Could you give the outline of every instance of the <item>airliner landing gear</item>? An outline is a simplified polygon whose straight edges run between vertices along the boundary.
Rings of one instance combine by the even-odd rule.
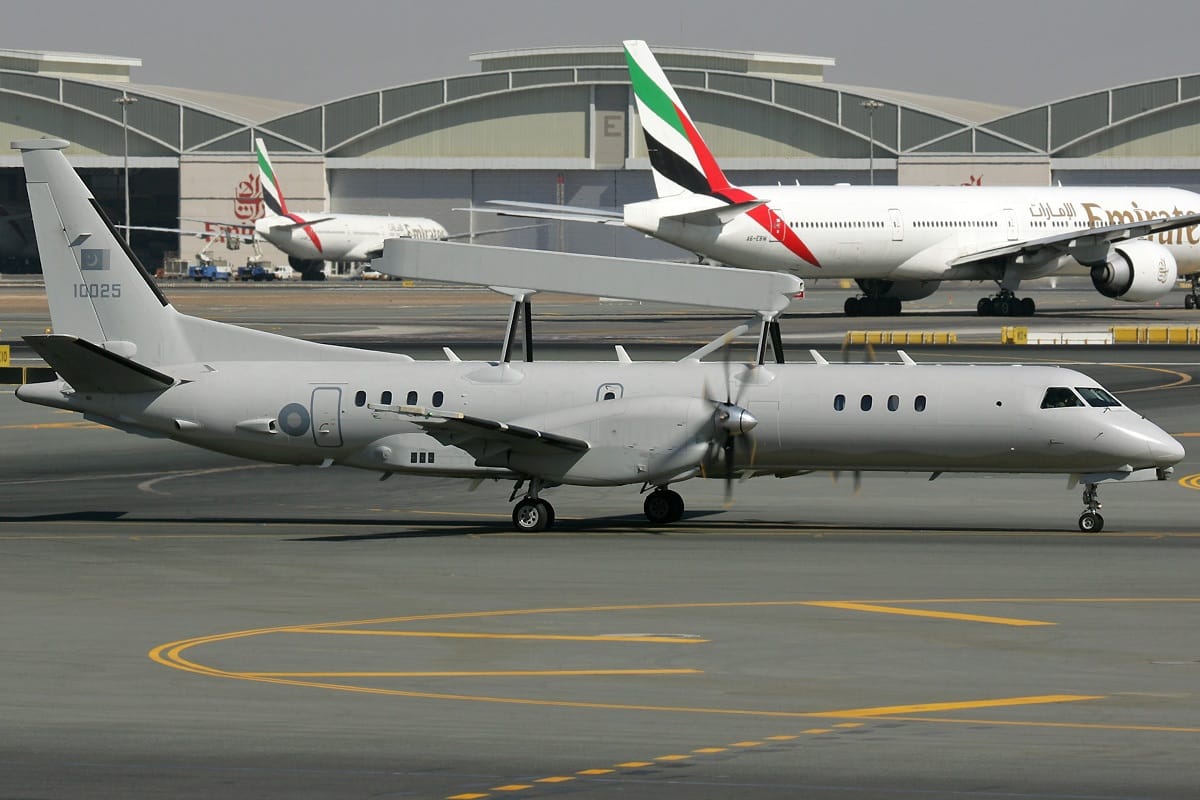
[[[983,298],[978,301],[976,313],[980,316],[989,316],[1030,317],[1035,315],[1036,307],[1033,298],[1017,298],[1010,289],[1001,289],[996,296]]]
[[[655,525],[667,524],[678,521],[682,517],[684,510],[684,503],[682,497],[677,493],[664,487],[658,487],[648,495],[644,503],[644,513],[648,520]]]
[[[295,270],[301,274],[301,281],[322,281],[326,279],[326,275],[324,271],[324,261],[320,260],[316,260],[304,259],[293,256],[289,256],[289,265]]]
[[[543,486],[540,480],[532,479],[526,496],[516,504],[512,513],[512,521],[515,529],[522,532],[538,532],[552,528],[555,518],[555,513],[552,505],[537,496]],[[520,480],[515,486],[510,500],[514,497],[525,482]]]
[[[1190,289],[1188,294],[1184,296],[1184,308],[1190,310],[1200,310],[1200,273],[1194,273],[1186,277],[1190,280]]]
[[[1082,498],[1085,505],[1085,509],[1080,516],[1078,522],[1079,529],[1086,533],[1098,533],[1103,530],[1104,518],[1097,512],[1102,506],[1098,497],[1098,486],[1094,483],[1087,483],[1085,487]]]

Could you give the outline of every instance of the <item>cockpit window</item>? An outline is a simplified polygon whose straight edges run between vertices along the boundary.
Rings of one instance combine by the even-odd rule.
[[[1046,391],[1041,404],[1041,409],[1052,408],[1077,407],[1083,406],[1083,402],[1079,398],[1070,388],[1062,387],[1050,387]]]
[[[1077,391],[1090,406],[1103,408],[1120,406],[1122,404],[1118,400],[1105,390],[1097,387],[1076,387]]]

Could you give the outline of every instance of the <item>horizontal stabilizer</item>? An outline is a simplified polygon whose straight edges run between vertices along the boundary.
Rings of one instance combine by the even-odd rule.
[[[602,224],[624,225],[623,211],[613,209],[595,209],[576,206],[517,201],[501,201],[487,201],[487,205],[467,208],[457,208],[453,210],[496,214],[505,216],[577,222],[588,222]]]
[[[68,335],[36,335],[24,337],[25,341],[68,383],[77,391],[86,392],[123,394],[160,391],[174,385],[176,380],[169,376],[110,351],[89,341]]]
[[[664,219],[695,225],[710,226],[722,226],[744,213],[765,204],[767,201],[758,199],[721,206],[714,208],[665,216]]]
[[[391,276],[481,286],[520,287],[531,290],[737,310],[773,317],[789,306],[795,294],[803,290],[803,281],[790,274],[772,272],[502,247],[405,239],[386,239],[382,258],[372,263],[376,270]]]
[[[302,220],[289,224],[271,225],[270,230],[274,232],[277,231],[282,232],[302,228],[335,219],[337,217],[331,216],[326,216],[306,220]]]

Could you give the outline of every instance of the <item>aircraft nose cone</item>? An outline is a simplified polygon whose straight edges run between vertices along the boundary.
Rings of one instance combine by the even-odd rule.
[[[1181,461],[1185,455],[1185,449],[1179,441],[1165,432],[1161,432],[1161,436],[1155,438],[1149,444],[1150,454],[1156,466],[1171,466]]]

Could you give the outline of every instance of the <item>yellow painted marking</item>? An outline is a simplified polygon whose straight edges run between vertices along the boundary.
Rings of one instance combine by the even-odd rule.
[[[821,607],[877,613],[963,621],[1021,627],[1056,625],[1052,622],[998,617],[897,607],[856,602],[828,601],[811,601],[808,605]]]
[[[0,426],[0,430],[35,430],[58,429],[103,429],[116,430],[103,425],[87,421],[73,421],[72,422],[46,423],[14,424]]]
[[[694,638],[655,636],[558,635],[544,634],[514,634],[463,632],[406,631],[394,630],[352,630],[297,627],[289,629],[289,632],[315,634],[410,637],[417,638],[487,639],[496,640],[562,641],[645,643],[686,644],[706,643],[710,640]]]
[[[493,791],[517,791],[535,788],[530,784],[513,784],[495,787],[491,787]]]
[[[779,735],[775,736],[765,737],[769,740],[776,741],[788,741],[793,740],[800,737],[794,735]]]
[[[1174,733],[1200,734],[1200,727],[1182,727],[1128,724],[1052,722],[1036,722],[1032,721],[925,717],[888,716],[888,720],[956,724],[1007,726],[1085,730]]]
[[[699,748],[692,751],[693,753],[704,754],[713,754],[722,752],[726,752],[729,748],[719,747],[709,747],[705,748]]]
[[[473,793],[468,793],[466,794],[461,794],[448,797],[447,800],[479,800],[482,798],[487,798],[489,794]]]
[[[1184,476],[1178,480],[1178,484],[1186,488],[1196,490],[1200,490],[1200,473]]]
[[[1105,696],[1093,695],[1067,695],[1049,695],[939,703],[918,704],[854,709],[827,712],[821,716],[872,717],[893,716],[899,714],[916,714],[937,711],[1003,707],[1074,702],[1105,699]]]
[[[674,754],[670,755],[667,755],[656,757],[654,761],[678,761],[687,760],[692,757],[689,755]]]
[[[582,775],[600,775],[613,773],[615,771],[611,769],[588,769],[579,771],[575,774]]]
[[[247,678],[381,678],[440,677],[494,677],[517,676],[561,676],[574,677],[578,676],[665,675],[702,674],[703,670],[693,669],[595,669],[593,670],[523,670],[501,671],[456,671],[368,672],[256,672],[234,673]]]
[[[622,768],[639,768],[653,765],[653,762],[635,761],[619,763],[614,766]]]
[[[804,734],[822,734],[832,732],[833,728],[814,728],[803,731]]]
[[[853,728],[862,727],[863,723],[856,723],[853,722],[849,723],[839,723],[834,726],[836,728]]]
[[[764,743],[763,742],[757,741],[742,741],[733,743],[729,746],[736,747],[742,747],[744,748],[760,746]]]
[[[536,783],[548,783],[552,784],[572,781],[576,779],[572,776],[551,776],[549,777],[541,778],[534,781]]]

